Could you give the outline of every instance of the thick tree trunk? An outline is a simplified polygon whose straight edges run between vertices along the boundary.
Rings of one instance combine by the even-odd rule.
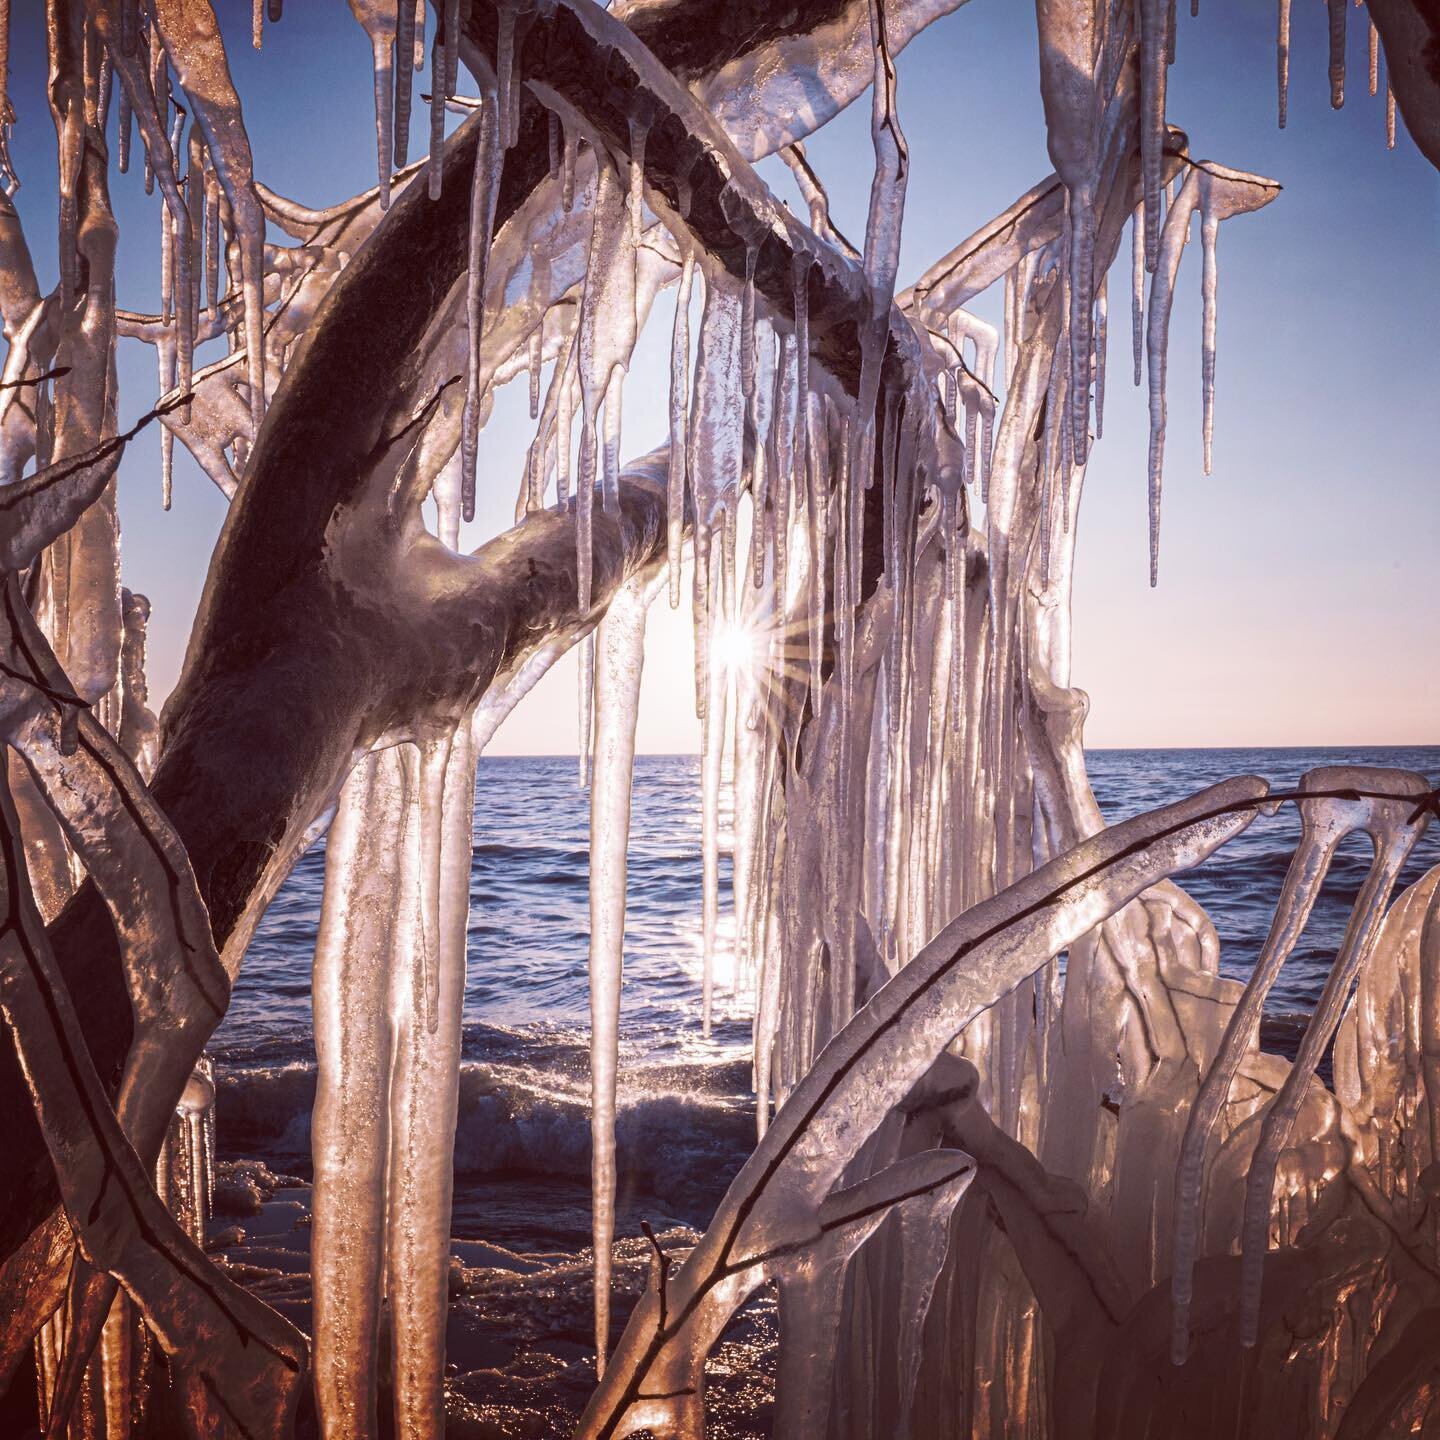
[[[383,736],[454,716],[540,643],[586,629],[626,577],[664,553],[664,496],[643,481],[625,485],[619,518],[596,513],[593,607],[578,613],[572,521],[553,512],[534,516],[467,559],[453,556],[420,529],[415,508],[397,514],[388,494],[404,443],[395,437],[422,405],[427,331],[466,264],[476,129],[465,126],[447,145],[443,195],[431,202],[422,181],[408,188],[333,288],[273,402],[216,552],[179,687],[166,708],[163,755],[151,789],[187,848],[225,963],[233,974],[251,930],[359,753]],[[859,269],[834,255],[769,196],[689,91],[646,58],[619,22],[563,4],[531,25],[520,53],[523,76],[581,115],[617,154],[629,151],[631,113],[652,115],[645,166],[650,187],[675,206],[689,187],[688,223],[698,243],[742,276],[747,245],[760,247],[755,282],[773,312],[790,315],[794,255],[807,257],[812,356],[852,393],[858,380],[858,329],[867,302]],[[51,928],[51,938],[101,1077],[114,1083],[130,1043],[130,1014],[109,917],[93,887],[85,886]],[[0,1050],[0,1123],[7,1137],[7,1163],[0,1177],[0,1255],[10,1255],[57,1203],[55,1179],[8,1036]],[[548,171],[548,115],[528,94],[500,189],[497,228],[510,218]],[[751,48],[808,31],[853,7],[820,0],[814,5],[752,6]],[[704,27],[668,26],[664,8],[636,27],[688,77],[695,73],[694,38]],[[886,369],[893,384],[916,372],[914,335],[902,324],[892,327]],[[493,54],[494,13],[477,5],[467,40]]]

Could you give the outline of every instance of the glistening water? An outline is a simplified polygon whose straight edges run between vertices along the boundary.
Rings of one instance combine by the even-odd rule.
[[[483,758],[477,780],[464,1053],[456,1159],[455,1252],[461,1264],[449,1346],[454,1434],[563,1434],[590,1384],[587,874],[589,807],[572,758]],[[631,831],[620,1080],[620,1280],[633,1294],[641,1283],[646,1259],[641,1219],[677,1248],[691,1243],[744,1157],[754,1134],[748,998],[728,988],[731,930],[722,922],[717,1023],[709,1042],[700,1038],[700,777],[697,757],[649,756],[637,759]],[[212,1046],[219,1068],[218,1141],[222,1157],[264,1160],[272,1170],[304,1180],[309,1175],[309,1112],[315,1089],[308,978],[324,880],[323,844],[302,859],[272,904],[250,948],[227,1017]],[[1115,821],[1167,803],[1235,774],[1255,773],[1288,790],[1313,766],[1369,763],[1440,774],[1440,748],[1093,750],[1086,760],[1105,818]],[[1300,826],[1293,805],[1263,817],[1182,882],[1220,931],[1222,972],[1245,979],[1262,944]],[[1271,994],[1263,1036],[1267,1047],[1290,1054],[1321,987],[1370,860],[1367,838],[1354,834],[1341,848],[1305,936]],[[304,1325],[309,1321],[304,1186],[278,1189],[259,1215],[239,1217],[246,1243],[226,1249],[264,1293]],[[774,1313],[761,1304],[714,1358],[710,1396],[716,1435],[754,1435],[770,1384],[758,1359],[773,1341]],[[1440,860],[1440,826],[1420,843],[1400,881],[1402,889]],[[729,856],[721,854],[722,916],[728,903]],[[228,1187],[234,1206],[247,1209],[244,1187]],[[631,1304],[622,1296],[615,1305],[617,1332]]]

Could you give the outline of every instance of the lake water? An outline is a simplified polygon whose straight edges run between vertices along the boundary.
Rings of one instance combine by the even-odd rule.
[[[452,1319],[453,1407],[502,1434],[563,1433],[588,1387],[588,987],[588,797],[577,785],[573,758],[483,758],[478,773],[454,1234],[471,1282]],[[620,1084],[620,1234],[635,1237],[642,1218],[681,1243],[706,1221],[754,1137],[745,999],[721,992],[712,1039],[702,1040],[699,1025],[701,871],[698,758],[654,755],[637,760],[630,853]],[[301,859],[260,926],[213,1050],[218,1061],[220,1155],[257,1158],[302,1180],[309,1175],[308,1114],[314,1091],[308,979],[323,884],[323,845]],[[1440,775],[1440,746],[1407,748],[1094,751],[1087,756],[1092,783],[1107,820],[1124,819],[1239,773],[1258,773],[1285,790],[1317,764],[1372,763]],[[1263,817],[1182,883],[1207,910],[1221,935],[1221,970],[1244,979],[1259,951],[1300,826],[1292,805]],[[1368,842],[1357,834],[1341,850],[1307,932],[1269,998],[1265,1038],[1268,1048],[1290,1051],[1321,988],[1369,861]],[[306,1321],[304,1187],[291,1187],[249,1224],[249,1245],[230,1253],[277,1269],[272,1298]],[[766,1383],[756,1360],[773,1338],[774,1316],[762,1306],[751,1317],[715,1393],[716,1434],[751,1435]],[[1417,848],[1400,883],[1409,884],[1440,859],[1440,825]],[[638,1287],[644,1265],[641,1247],[630,1239],[620,1255],[622,1282]],[[722,913],[728,899],[728,857],[722,857]],[[630,1307],[617,1302],[617,1327]]]

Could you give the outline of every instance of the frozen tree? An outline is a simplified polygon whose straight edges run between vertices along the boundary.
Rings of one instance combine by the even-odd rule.
[[[260,182],[212,0],[46,0],[49,92],[59,158],[58,288],[40,293],[10,167],[4,78],[10,26],[34,22],[0,0],[0,441],[6,926],[0,934],[1,1088],[9,1162],[0,1176],[0,1380],[35,1346],[47,1433],[124,1434],[153,1336],[194,1435],[290,1435],[307,1385],[326,1435],[377,1434],[376,1354],[389,1305],[395,1427],[408,1437],[443,1433],[446,1282],[475,761],[506,716],[564,650],[581,645],[581,775],[591,786],[592,1133],[597,1385],[581,1434],[703,1434],[705,1360],[732,1314],[762,1284],[780,1293],[777,1435],[1210,1435],[1220,1430],[1376,1437],[1434,1426],[1431,1328],[1440,1298],[1434,1215],[1440,1122],[1440,912],[1435,871],[1395,900],[1398,873],[1437,806],[1424,776],[1366,768],[1314,771],[1288,795],[1248,776],[1107,829],[1083,769],[1084,697],[1070,677],[1070,584],[1087,460],[1103,426],[1109,275],[1130,224],[1135,382],[1148,378],[1151,577],[1158,580],[1169,315],[1196,217],[1201,241],[1205,466],[1213,427],[1220,223],[1270,204],[1279,185],[1195,156],[1165,110],[1174,5],[1037,0],[1042,103],[1053,172],[897,294],[909,162],[895,56],[957,0],[638,0],[603,10],[584,0],[351,1],[373,54],[377,189],[319,211]],[[755,992],[756,1149],[688,1257],[662,1253],[615,1355],[607,1355],[626,847],[647,606],[680,599],[683,555],[692,560],[696,707],[702,735],[706,1026],[717,915],[720,754],[735,736],[737,953]],[[260,916],[302,850],[330,826],[316,962],[315,1319],[309,1341],[202,1251],[210,1082],[203,1055]],[[124,338],[155,347],[164,503],[176,439],[232,502],[175,692],[158,727],[146,704],[143,598],[119,587],[115,346]],[[1297,805],[1304,828],[1261,961],[1247,986],[1220,978],[1215,928],[1172,879],[1281,803]],[[1365,831],[1375,857],[1295,1063],[1260,1050],[1257,1019],[1345,833]],[[489,473],[482,431],[494,388],[524,376],[536,425],[509,530],[467,555],[457,538]],[[1371,57],[1426,155],[1440,161],[1440,88],[1417,56],[1434,25],[1412,0],[1372,0]],[[869,91],[875,172],[862,244],[839,234],[804,139]],[[159,195],[163,296],[155,314],[118,306],[111,169],[141,168]],[[637,338],[673,285],[668,445],[626,463],[622,396]],[[419,63],[430,65],[431,155],[406,156]],[[793,172],[808,224],[771,193],[751,164],[778,153]],[[1330,0],[1331,97],[1344,99],[1344,0]],[[1005,292],[999,332],[965,308],[994,285]],[[732,669],[718,640],[738,630],[754,663]],[[1281,4],[1279,84],[1284,123],[1290,10]],[[283,7],[255,0],[255,45]],[[1335,1085],[1316,1075],[1333,1041]]]

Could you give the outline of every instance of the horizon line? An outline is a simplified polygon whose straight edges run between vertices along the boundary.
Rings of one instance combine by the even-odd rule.
[[[1295,743],[1279,744],[1258,743],[1213,745],[1154,744],[1142,745],[1085,745],[1084,753],[1119,752],[1161,753],[1183,751],[1234,751],[1243,750],[1298,751],[1411,750],[1440,749],[1440,740],[1409,742],[1365,742],[1314,744]],[[573,749],[530,752],[484,751],[480,759],[575,759],[579,751]],[[701,758],[700,750],[636,750],[635,758]]]

